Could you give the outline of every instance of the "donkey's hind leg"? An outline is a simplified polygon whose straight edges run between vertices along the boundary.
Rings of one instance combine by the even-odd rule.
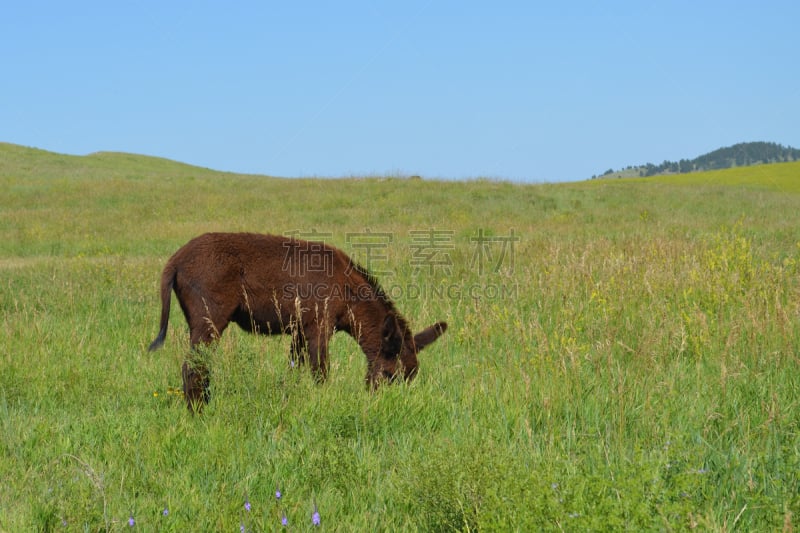
[[[182,373],[184,397],[187,403],[187,409],[193,413],[202,411],[203,405],[210,401],[210,386],[208,369],[205,363],[196,359],[186,359],[182,366]]]
[[[229,323],[224,320],[213,321],[210,319],[203,319],[190,323],[190,332],[191,352],[182,365],[182,373],[184,397],[187,403],[187,409],[193,413],[201,412],[204,404],[208,404],[210,400],[210,387],[209,372],[207,362],[208,353],[207,347],[217,340]]]

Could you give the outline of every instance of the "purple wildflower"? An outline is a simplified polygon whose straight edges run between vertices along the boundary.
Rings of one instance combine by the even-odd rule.
[[[133,527],[135,526],[135,522],[134,518],[131,513],[128,521],[128,525],[129,527]]]
[[[280,500],[282,496],[282,493],[278,485],[276,488],[275,496],[277,500]]]
[[[321,524],[321,520],[320,515],[317,508],[316,501],[314,504],[314,511],[311,518],[312,519],[312,523],[314,526],[318,526]]]
[[[164,516],[168,516],[169,515],[169,511],[167,507],[165,506],[162,512],[163,517]]]
[[[247,512],[250,512],[251,508],[251,504],[250,503],[246,496],[245,500],[244,507]]]
[[[288,526],[288,519],[284,511],[282,514],[281,523],[284,527]]]

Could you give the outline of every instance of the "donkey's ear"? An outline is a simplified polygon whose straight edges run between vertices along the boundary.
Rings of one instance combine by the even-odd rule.
[[[414,336],[414,341],[418,352],[439,338],[447,329],[447,322],[437,322],[437,323],[421,331]]]
[[[393,356],[397,355],[401,350],[403,342],[403,334],[400,330],[400,326],[397,317],[394,313],[388,313],[385,319],[382,330],[382,351]]]
[[[382,329],[382,337],[385,342],[389,342],[394,336],[396,338],[399,327],[396,315],[390,312],[385,317]]]

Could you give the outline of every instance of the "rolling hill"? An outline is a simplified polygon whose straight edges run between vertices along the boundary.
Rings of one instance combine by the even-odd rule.
[[[651,163],[631,166],[618,170],[609,169],[600,177],[647,177],[659,175],[682,174],[686,173],[774,163],[796,161],[800,160],[800,150],[779,144],[768,142],[750,142],[736,144],[732,146],[718,149],[690,160],[684,159],[677,161],[665,161],[658,165]]]

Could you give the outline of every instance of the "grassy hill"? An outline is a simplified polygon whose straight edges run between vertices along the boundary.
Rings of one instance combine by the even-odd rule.
[[[651,163],[627,167],[617,171],[610,169],[601,176],[608,178],[637,177],[683,174],[693,172],[701,172],[725,169],[737,167],[747,167],[765,164],[788,162],[795,162],[800,160],[800,150],[776,143],[764,142],[747,142],[721,148],[695,158],[691,160],[685,159],[678,161],[665,161],[658,165]]]
[[[601,180],[555,185],[523,185],[482,181],[462,183],[396,179],[294,180],[216,172],[160,159],[125,154],[61,155],[4,144],[0,146],[0,309],[0,530],[127,530],[129,518],[146,531],[274,530],[284,515],[292,528],[309,529],[315,505],[329,530],[660,530],[664,529],[775,530],[796,528],[800,507],[800,422],[797,415],[800,290],[799,163],[790,163],[643,180]],[[165,349],[151,354],[145,350],[157,332],[159,275],[167,258],[188,239],[209,230],[315,233],[370,266],[414,328],[447,319],[451,329],[421,357],[420,377],[410,386],[387,387],[373,395],[363,390],[365,360],[357,345],[343,334],[333,337],[330,380],[321,386],[287,364],[289,338],[255,338],[230,327],[211,354],[212,402],[201,417],[188,416],[180,396],[180,368],[188,343],[186,326],[175,304]]]
[[[648,179],[660,184],[681,185],[693,187],[698,186],[709,186],[740,187],[758,190],[770,190],[789,193],[800,193],[800,162],[788,162],[765,165],[759,165],[747,167],[739,167],[695,173],[654,176]]]

